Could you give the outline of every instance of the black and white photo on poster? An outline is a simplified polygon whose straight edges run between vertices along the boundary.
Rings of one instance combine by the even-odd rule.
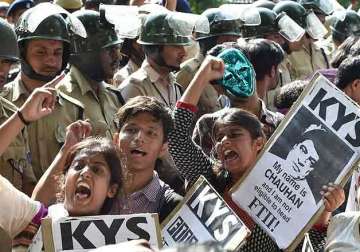
[[[312,81],[301,96],[300,100],[287,116],[266,145],[253,168],[231,189],[233,200],[244,210],[271,236],[281,249],[290,249],[302,240],[304,233],[311,227],[310,223],[316,218],[316,214],[323,205],[322,198],[320,192],[322,186],[330,182],[343,183],[351,172],[354,165],[359,158],[360,134],[360,113],[359,107],[347,98],[344,94],[325,78],[321,76],[316,76]]]
[[[49,248],[54,248],[54,252],[66,251],[69,252],[75,252],[86,251],[103,246],[136,239],[143,239],[148,240],[151,245],[155,247],[161,247],[161,242],[160,227],[157,214],[147,214],[117,215],[103,215],[95,216],[73,217],[65,217],[54,220],[47,218],[42,221],[42,227],[44,240],[45,250],[49,252]]]
[[[249,231],[238,216],[230,208],[221,197],[211,186],[202,175],[197,182],[191,188],[183,201],[169,216],[162,224],[162,231],[164,247],[176,246],[178,244],[195,244],[210,241],[216,241],[223,245],[223,247],[231,250],[235,249],[241,245],[249,233]]]
[[[280,158],[279,162],[284,170],[284,173],[304,189],[299,194],[308,195],[316,205],[323,197],[320,193],[321,187],[331,181],[335,181],[338,176],[354,155],[354,151],[343,141],[305,107],[302,105],[296,114],[284,130],[281,135],[270,149],[269,152]],[[280,191],[285,187],[281,187]]]

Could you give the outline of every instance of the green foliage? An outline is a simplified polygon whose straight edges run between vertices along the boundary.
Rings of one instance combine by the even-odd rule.
[[[189,0],[193,13],[200,14],[205,10],[209,8],[214,8],[218,7],[227,1],[223,0]]]

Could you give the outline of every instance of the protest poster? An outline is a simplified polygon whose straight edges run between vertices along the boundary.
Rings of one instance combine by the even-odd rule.
[[[203,176],[201,176],[186,195],[182,203],[178,205],[168,217],[164,221],[161,225],[163,238],[163,243],[164,247],[171,247],[181,243],[193,244],[208,241],[216,241],[221,243],[224,249],[233,250],[239,247],[250,233],[247,227],[225,202],[221,197],[211,186]]]
[[[309,230],[320,214],[324,207],[320,191],[322,186],[331,182],[338,184],[344,184],[349,176],[359,157],[360,135],[360,113],[359,106],[338,89],[322,75],[318,74],[313,78],[289,113],[270,139],[260,154],[256,163],[234,186],[231,190],[233,200],[244,210],[268,233],[281,249],[292,250],[303,239],[303,234]]]
[[[65,217],[54,220],[47,218],[43,219],[42,224],[42,236],[43,236],[45,252],[58,252],[62,251],[71,252],[77,252],[86,251],[106,245],[113,244],[136,239],[144,239],[149,241],[150,245],[157,247],[161,247],[161,237],[158,218],[157,214],[149,214],[117,215],[105,215],[95,216],[73,217]]]

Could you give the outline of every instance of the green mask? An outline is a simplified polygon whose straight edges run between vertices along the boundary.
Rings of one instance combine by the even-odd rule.
[[[226,49],[220,53],[217,57],[222,59],[224,61],[225,67],[223,78],[217,81],[216,83],[222,86],[232,95],[236,97],[246,98],[251,96],[254,94],[256,81],[255,78],[255,73],[254,69],[252,65],[244,54],[240,50],[233,48],[229,48],[231,49]]]

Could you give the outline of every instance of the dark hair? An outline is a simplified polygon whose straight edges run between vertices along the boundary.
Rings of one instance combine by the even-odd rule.
[[[353,44],[350,49],[350,54],[351,56],[355,56],[360,55],[360,39],[359,41],[360,36],[357,36],[353,35],[352,38],[353,36],[356,37],[356,40],[353,41]]]
[[[125,173],[123,169],[121,164],[121,160],[117,146],[113,144],[111,140],[101,137],[90,137],[82,141],[72,147],[67,157],[64,169],[64,174],[68,171],[74,159],[79,155],[91,156],[99,154],[103,156],[110,170],[110,185],[117,184],[118,186],[118,190],[117,194],[125,188],[124,181]],[[106,198],[102,207],[100,214],[105,214],[109,213],[112,207],[113,203],[116,198],[116,196],[113,198]]]
[[[145,55],[147,56],[154,55],[154,54],[157,55],[161,52],[164,46],[165,45],[142,45],[143,50]]]
[[[244,50],[243,46],[241,46],[236,42],[225,42],[221,44],[219,44],[210,49],[207,53],[207,55],[210,55],[215,57],[219,55],[220,53],[226,49],[234,48],[239,50],[243,53],[248,57],[247,53]]]
[[[206,55],[207,52],[212,48],[218,44],[217,41],[218,36],[213,36],[211,37],[198,40],[200,51],[201,54]]]
[[[360,54],[359,56],[347,58],[341,63],[338,69],[335,81],[335,85],[339,88],[343,90],[345,88],[355,80],[360,78],[360,70],[359,72],[360,66]]]
[[[245,110],[237,108],[230,108],[226,109],[223,109],[223,111],[216,119],[214,123],[212,134],[214,140],[215,136],[219,127],[225,125],[234,125],[239,126],[247,130],[250,134],[252,139],[256,139],[259,137],[265,137],[262,127],[261,123],[255,115]]]
[[[290,109],[293,104],[298,98],[307,84],[308,84],[308,81],[302,80],[296,80],[282,87],[281,88],[279,93],[275,96],[274,103],[275,107],[280,110],[285,109]]]
[[[173,128],[173,121],[171,115],[171,111],[165,106],[155,98],[146,96],[139,96],[129,99],[127,103],[119,109],[116,115],[118,124],[119,131],[123,126],[130,118],[135,116],[140,113],[147,113],[151,115],[162,124],[163,128],[164,138],[163,142],[167,142],[169,133]]]
[[[351,35],[353,36],[348,37],[338,48],[336,51],[336,52],[331,61],[331,66],[334,68],[338,68],[342,62],[344,60],[349,56],[350,52],[354,50],[355,51],[354,47],[356,42],[359,41],[360,36]],[[360,43],[359,46],[360,48]]]
[[[279,65],[283,61],[284,57],[284,52],[280,45],[273,41],[265,39],[254,39],[248,41],[244,48],[247,53],[247,55],[255,70],[256,74],[256,79],[261,80],[265,78],[265,76],[270,74],[273,66],[275,67]]]

